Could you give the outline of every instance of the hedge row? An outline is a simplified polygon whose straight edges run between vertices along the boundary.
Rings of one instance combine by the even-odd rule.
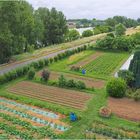
[[[36,70],[36,71],[41,69],[49,65],[50,64],[54,63],[52,62],[58,62],[56,61],[61,60],[74,54],[87,50],[88,46],[87,45],[83,45],[85,46],[79,47],[77,48],[72,50],[68,50],[55,56],[52,58],[44,59],[32,62],[33,63],[28,64],[25,66],[18,68],[14,70],[9,71],[11,72],[5,73],[5,74],[0,76],[0,85],[1,85],[8,82],[16,79],[23,76],[26,76],[30,69],[33,68]]]

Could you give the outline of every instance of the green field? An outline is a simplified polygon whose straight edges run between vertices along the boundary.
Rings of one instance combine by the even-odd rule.
[[[130,54],[129,53],[125,53],[117,52],[119,53],[111,52],[101,52],[104,54],[102,55],[88,64],[83,67],[80,71],[81,72],[74,72],[70,70],[70,66],[74,64],[76,64],[80,61],[86,59],[95,53],[97,51],[91,50],[90,51],[86,51],[78,54],[76,54],[72,56],[67,59],[63,60],[53,64],[50,66],[49,67],[50,70],[56,71],[69,73],[73,73],[78,75],[82,75],[81,70],[84,69],[86,70],[86,74],[85,76],[96,78],[103,79],[108,79],[108,77],[113,76],[113,75],[127,59],[128,58]]]
[[[85,67],[84,65],[84,69],[88,72],[87,73],[94,75],[104,75],[104,76],[113,74],[114,72],[118,67],[119,66],[121,66],[124,61],[125,59],[126,61],[126,57],[127,59],[129,55],[126,53],[105,53],[105,54],[101,56],[92,62],[88,64]]]

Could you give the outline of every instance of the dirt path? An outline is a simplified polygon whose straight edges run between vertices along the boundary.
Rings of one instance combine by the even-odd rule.
[[[121,99],[109,98],[108,103],[109,108],[111,108],[112,112],[118,116],[123,118],[126,119],[134,121],[140,121],[140,102],[136,102],[132,99],[124,98]]]
[[[92,87],[97,88],[103,88],[105,84],[105,81],[101,80],[94,79],[92,78],[84,77],[72,74],[63,73],[59,72],[51,72],[50,79],[51,80],[58,80],[58,78],[62,75],[63,75],[68,79],[73,79],[79,81],[77,80],[82,81],[86,84],[87,87],[92,88]],[[41,75],[41,71],[42,72],[41,70],[38,74],[39,75]]]
[[[71,66],[82,67],[88,64],[102,55],[104,54],[101,52],[97,52],[95,53],[89,57],[85,58],[84,60],[80,61],[76,64],[75,64]]]

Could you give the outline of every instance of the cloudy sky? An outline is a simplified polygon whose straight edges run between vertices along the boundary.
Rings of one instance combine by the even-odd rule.
[[[121,15],[137,19],[139,16],[140,18],[140,0],[27,0],[28,2],[32,4],[35,9],[36,9],[39,7],[49,7],[47,8],[56,7],[58,11],[59,10],[63,11],[63,12],[67,18],[67,19],[76,18],[86,18],[93,19],[91,18],[103,19],[114,16],[115,15]]]

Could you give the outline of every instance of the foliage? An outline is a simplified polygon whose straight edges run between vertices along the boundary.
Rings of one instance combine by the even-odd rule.
[[[47,70],[43,70],[42,74],[41,77],[42,75],[42,80],[46,81],[47,82],[48,81],[50,76],[50,72]]]
[[[140,50],[136,51],[134,55],[133,60],[132,59],[130,65],[129,69],[134,75],[134,85],[133,86],[137,88],[139,88],[140,86],[140,51],[138,51]]]
[[[29,80],[32,80],[33,79],[35,75],[35,71],[34,68],[31,68],[29,71],[27,76]]]
[[[85,83],[81,81],[77,81],[76,86],[77,89],[86,89],[86,87]]]
[[[93,35],[93,31],[89,30],[87,30],[82,33],[82,37],[88,37]]]
[[[59,87],[65,87],[66,85],[66,80],[64,76],[62,74],[58,79],[58,83]]]
[[[46,28],[45,33],[46,43],[44,44],[53,44],[62,43],[64,41],[64,37],[67,32],[66,18],[65,17],[62,12],[58,11],[54,8],[52,8],[49,12],[49,13],[46,19],[45,20],[45,30]]]
[[[80,81],[74,81],[73,79],[69,79],[69,80],[64,77],[62,74],[58,79],[58,85],[59,87],[63,87],[64,89],[64,87],[69,88],[84,89],[86,89],[86,86],[84,82]]]
[[[125,96],[126,88],[126,82],[120,78],[113,78],[115,79],[111,79],[108,83],[106,88],[107,92],[109,95],[109,96],[117,98],[121,98]]]
[[[135,101],[140,101],[140,89],[137,89],[135,93],[133,95],[134,100],[135,98]]]
[[[115,26],[115,34],[116,36],[120,36],[125,34],[126,28],[123,24],[119,23],[119,24]]]
[[[97,39],[96,46],[97,47],[104,49],[114,49],[124,51],[131,51],[135,46],[134,42],[132,38],[128,36],[122,36],[116,37],[106,36],[105,38],[98,40]]]
[[[132,82],[134,81],[134,77],[132,72],[128,70],[121,70],[118,72],[118,76],[126,81],[127,85],[132,86]]]
[[[71,30],[69,30],[66,36],[66,40],[69,41],[76,40],[76,39],[80,38],[80,35],[78,31],[73,29]]]
[[[110,26],[102,25],[97,25],[94,29],[94,35],[101,34],[102,33],[106,33],[112,31],[112,28]]]

